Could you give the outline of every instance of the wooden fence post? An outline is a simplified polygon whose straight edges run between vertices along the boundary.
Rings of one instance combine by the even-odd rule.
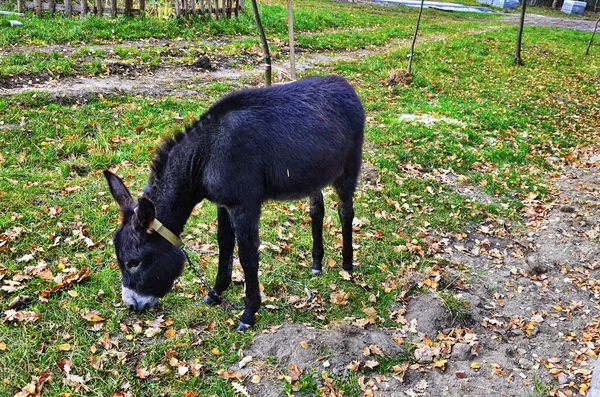
[[[65,16],[67,17],[71,17],[72,15],[72,1],[70,0],[64,0],[65,10]]]
[[[24,0],[17,0],[17,6],[19,14],[24,12]]]
[[[179,17],[181,14],[180,6],[180,2],[179,0],[175,0],[175,9],[176,17]]]
[[[222,0],[222,17],[225,18],[226,18],[226,8],[227,0]]]
[[[96,0],[96,14],[99,16],[103,16],[103,5],[102,0]]]
[[[34,0],[35,13],[38,17],[42,15],[42,4],[41,0]]]
[[[141,16],[145,16],[145,0],[139,0],[140,14]]]
[[[208,8],[208,13],[209,19],[212,19],[212,0],[207,0]]]
[[[131,14],[131,10],[132,0],[125,0],[125,8],[124,12],[126,16],[130,16]]]
[[[116,18],[117,14],[117,0],[111,0],[111,16],[112,18]]]
[[[239,9],[239,0],[235,0],[235,17],[238,17]]]
[[[82,18],[86,16],[88,12],[88,5],[87,0],[81,0],[81,9],[80,14],[81,18]]]
[[[54,16],[56,8],[56,0],[49,0],[48,3],[49,12],[51,16]]]
[[[293,21],[293,17],[292,0],[288,0],[288,29],[289,45],[290,67],[290,76],[292,80],[296,80],[295,59],[295,45]]]
[[[196,15],[197,11],[197,9],[196,0],[191,0],[192,4],[191,6],[191,10],[193,15]]]

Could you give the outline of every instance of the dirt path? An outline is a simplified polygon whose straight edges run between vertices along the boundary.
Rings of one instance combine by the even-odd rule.
[[[593,32],[595,27],[596,21],[594,20],[583,18],[564,18],[547,16],[532,14],[526,14],[525,25],[528,26],[543,26],[554,27],[577,30]],[[503,21],[511,23],[518,24],[519,20],[519,14],[510,14],[502,18]]]
[[[32,77],[28,76],[16,77],[6,86],[11,88],[0,88],[0,95],[12,95],[27,91],[45,91],[58,98],[69,97],[78,99],[100,94],[125,93],[158,96],[170,95],[175,96],[198,95],[206,84],[216,81],[226,80],[235,82],[260,77],[264,70],[259,66],[247,69],[235,68],[221,68],[213,70],[208,70],[188,65],[170,65],[166,64],[151,72],[126,69],[125,73],[115,74],[108,76],[94,77],[78,76],[54,79],[47,75]],[[391,47],[404,45],[408,43],[408,39],[395,39],[385,46],[351,51],[311,53],[307,55],[299,54],[296,65],[297,72],[303,72],[324,65],[344,60],[359,59],[371,55],[388,51]],[[273,68],[275,76],[281,71],[289,70],[289,66],[283,63],[275,62]],[[421,41],[432,41],[443,40],[445,36],[440,35],[422,36]],[[69,46],[68,51],[75,50]]]

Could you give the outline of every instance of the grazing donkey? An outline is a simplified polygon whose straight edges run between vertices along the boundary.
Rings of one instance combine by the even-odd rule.
[[[254,324],[254,317],[260,305],[258,274],[259,222],[262,203],[267,200],[283,200],[310,197],[313,242],[312,257],[312,273],[317,276],[322,270],[323,249],[322,232],[324,207],[321,189],[332,183],[339,197],[338,211],[341,220],[343,239],[343,269],[351,273],[353,257],[352,238],[353,198],[361,163],[364,122],[364,110],[354,89],[341,76],[308,77],[298,82],[272,87],[235,92],[218,101],[184,132],[166,141],[158,149],[147,185],[141,198],[134,200],[121,179],[108,171],[104,172],[112,195],[119,205],[123,220],[113,237],[117,258],[122,274],[122,299],[130,309],[139,310],[152,306],[169,291],[184,267],[184,258],[179,237],[195,205],[205,198],[218,205],[219,268],[214,287],[204,299],[207,304],[221,303],[221,294],[230,286],[234,245],[237,239],[240,261],[245,275],[246,289],[245,307],[237,330],[243,330]]]

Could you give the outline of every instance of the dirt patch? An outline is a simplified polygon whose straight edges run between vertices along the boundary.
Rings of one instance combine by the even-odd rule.
[[[399,360],[406,355],[406,349],[394,340],[396,336],[393,330],[366,330],[348,325],[343,325],[329,329],[319,329],[297,324],[286,323],[275,329],[267,330],[267,334],[259,334],[251,347],[243,356],[253,358],[249,365],[244,365],[244,360],[231,368],[249,379],[256,375],[262,380],[258,383],[246,382],[251,395],[272,396],[284,395],[282,380],[276,375],[295,372],[296,376],[291,375],[291,379],[283,380],[292,383],[302,374],[319,374],[323,371],[342,379],[348,379],[348,367],[365,368],[369,371],[369,366],[377,367],[380,360]],[[392,376],[386,377],[382,376],[379,382],[379,388],[390,389],[392,384],[399,381]]]

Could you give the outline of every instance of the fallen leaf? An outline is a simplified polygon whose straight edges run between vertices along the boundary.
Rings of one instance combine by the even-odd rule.
[[[138,368],[136,371],[136,377],[140,378],[141,379],[145,379],[152,374],[148,370],[148,369],[144,367],[145,368]]]
[[[231,370],[225,371],[227,370],[219,370],[218,373],[219,376],[224,379],[236,379],[240,381],[244,380],[243,379],[242,375],[238,372],[236,372]]]
[[[100,312],[96,310],[89,310],[84,314],[82,314],[82,317],[88,321],[93,322],[98,322],[106,320],[104,318],[100,316]]]
[[[174,337],[172,336],[176,335],[176,333],[175,329],[171,328],[170,328],[165,331],[165,336],[170,337]]]
[[[298,380],[300,376],[303,372],[302,370],[298,368],[296,364],[292,364],[289,366],[289,370],[288,373],[292,381],[294,381]]]
[[[5,316],[1,318],[3,322],[10,322],[16,320],[23,322],[32,322],[36,321],[41,317],[40,313],[29,311],[24,311],[8,310],[4,312]]]
[[[239,368],[243,368],[254,359],[253,358],[252,356],[246,356],[241,360],[240,360],[239,364]]]
[[[233,383],[232,381],[232,387],[237,391],[247,397],[251,396],[250,395],[246,388],[240,383],[234,381]]]
[[[256,384],[260,383],[261,379],[261,377],[260,376],[255,374],[255,376],[254,374],[250,380],[251,383]]]
[[[72,346],[69,343],[59,344],[58,349],[61,351],[67,351],[71,350]]]
[[[353,359],[346,367],[346,368],[353,371],[357,371],[359,368],[360,363],[358,361],[354,360]]]
[[[144,333],[146,337],[151,338],[160,333],[162,329],[158,328],[148,328]]]
[[[379,362],[375,360],[367,360],[364,365],[369,368],[373,369],[375,367],[379,365]]]

